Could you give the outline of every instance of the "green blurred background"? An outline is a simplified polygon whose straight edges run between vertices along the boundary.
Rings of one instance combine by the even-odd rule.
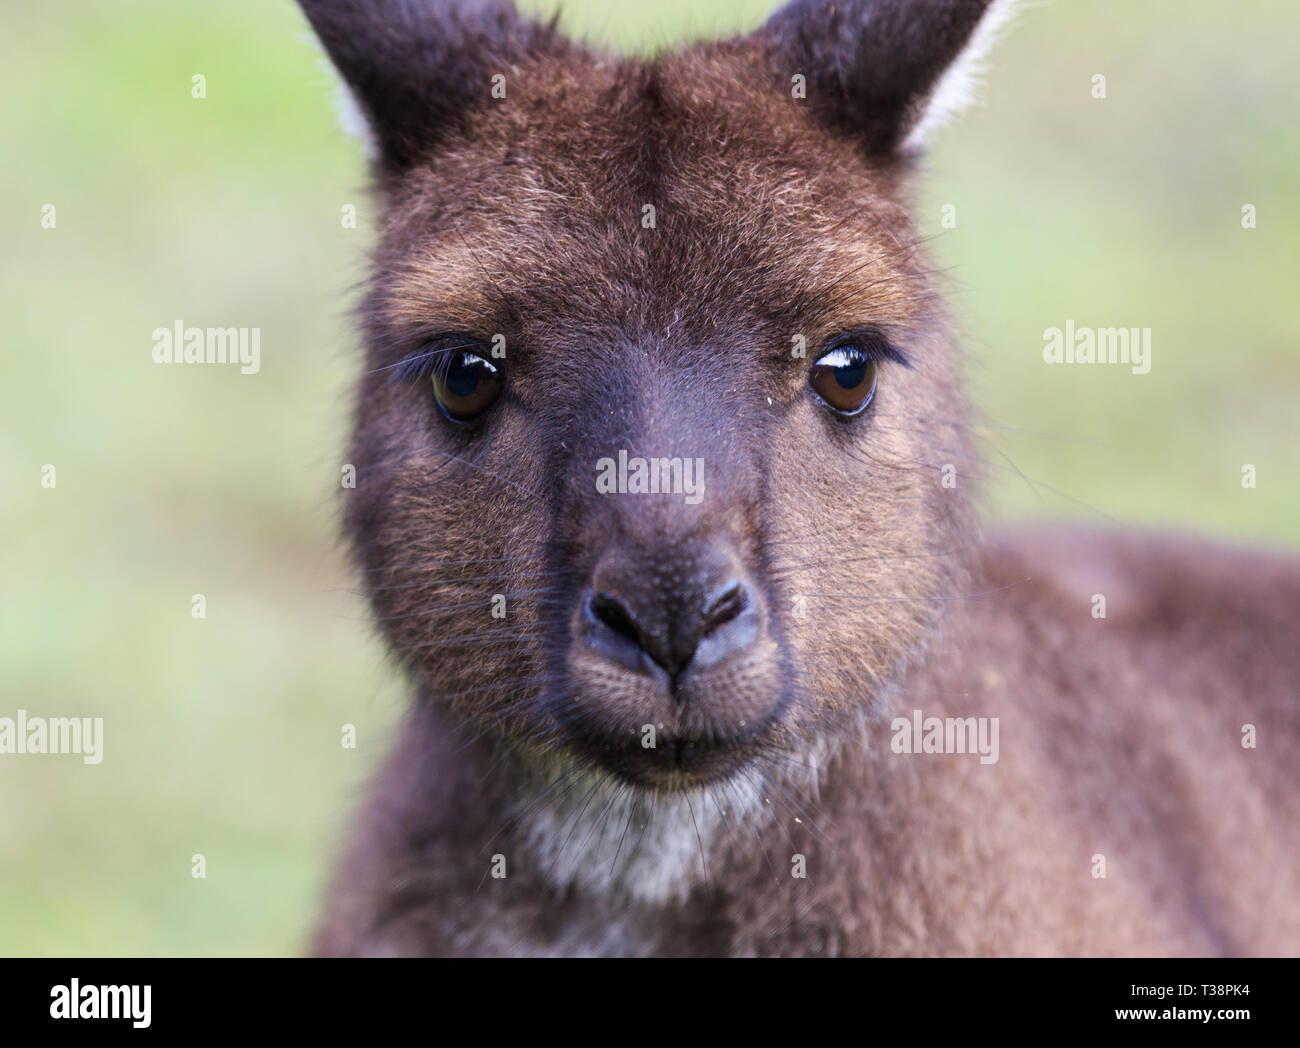
[[[106,759],[93,768],[72,757],[0,756],[0,954],[277,954],[301,950],[342,825],[402,706],[404,690],[371,632],[334,538],[356,344],[349,318],[373,220],[360,148],[338,131],[331,82],[290,0],[64,2],[7,7],[0,43],[0,128],[4,149],[0,306],[6,321],[0,373],[0,714],[104,716]],[[1066,516],[1164,525],[1293,547],[1299,544],[1300,357],[1296,355],[1300,151],[1294,45],[1300,12],[1271,0],[1029,4],[994,56],[982,104],[935,143],[919,216],[957,288],[955,308],[974,354],[995,519]],[[595,40],[641,50],[758,25],[765,0],[663,0],[653,5],[567,0],[561,24]],[[229,368],[155,367],[150,332],[179,318],[189,324],[262,328],[262,372],[254,379]],[[1069,319],[1081,325],[1152,327],[1153,369],[1044,367],[1041,331]],[[358,749],[340,747],[341,724],[357,725]],[[1241,464],[1257,466],[1258,488],[1241,489]],[[359,229],[342,228],[343,205],[358,206]],[[1092,74],[1107,76],[1107,99],[1091,97]],[[194,593],[206,595],[207,619],[190,617]],[[57,206],[57,228],[41,228],[41,207]],[[1257,207],[1258,228],[1240,227],[1245,203]],[[191,98],[192,74],[206,76],[206,99]],[[944,204],[956,206],[957,228],[939,227]],[[44,464],[57,466],[57,488],[40,487]],[[206,856],[207,878],[191,878],[193,854]]]

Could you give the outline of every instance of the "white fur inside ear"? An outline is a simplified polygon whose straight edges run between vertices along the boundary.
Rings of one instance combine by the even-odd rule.
[[[378,158],[378,143],[372,127],[355,95],[347,84],[340,79],[338,83],[337,97],[338,119],[342,130],[362,143],[367,157],[373,163]]]
[[[903,152],[917,152],[925,146],[933,132],[946,126],[955,115],[974,101],[978,84],[985,70],[985,60],[1006,25],[1015,14],[1018,0],[994,0],[965,47],[940,78],[929,99],[920,118],[903,143]]]
[[[344,132],[362,143],[368,160],[375,162],[379,155],[378,141],[370,122],[359,102],[347,83],[342,79],[324,51],[319,40],[313,35],[309,34],[304,37],[317,51],[325,74],[336,86],[336,106],[339,125]]]

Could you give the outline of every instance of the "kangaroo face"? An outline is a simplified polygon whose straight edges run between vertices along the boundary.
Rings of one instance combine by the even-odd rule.
[[[923,642],[960,566],[967,514],[956,365],[903,199],[904,163],[897,153],[946,63],[967,42],[985,4],[923,4],[936,27],[924,46],[902,31],[907,4],[792,4],[753,36],[638,64],[584,51],[498,7],[460,13],[380,3],[359,14],[341,4],[304,4],[375,128],[384,219],[364,321],[369,356],[359,395],[348,523],[384,633],[432,700],[448,704],[472,736],[492,735],[543,761],[577,762],[639,787],[667,791],[806,762],[811,744],[872,710]],[[844,43],[865,19],[880,32]]]

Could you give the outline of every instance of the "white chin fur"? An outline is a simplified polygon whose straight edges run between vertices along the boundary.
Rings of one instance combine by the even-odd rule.
[[[782,797],[816,799],[820,773],[836,747],[816,741],[798,758],[787,757],[780,772],[768,769],[778,788],[773,790],[756,768],[743,769],[726,780],[679,794],[657,795],[603,777],[597,785],[580,780],[559,802],[540,805],[527,819],[526,832],[529,850],[553,887],[560,891],[572,886],[596,896],[659,904],[683,900],[692,889],[713,876],[712,863],[732,838],[750,845],[772,819],[793,816]]]
[[[627,786],[606,781],[596,788],[578,784],[563,804],[543,806],[531,819],[528,836],[530,848],[552,886],[561,890],[573,885],[593,895],[657,903],[683,899],[693,886],[705,880],[705,864],[718,838],[741,827],[747,832],[764,807],[758,784],[738,778],[724,786],[704,787],[686,794],[654,796]]]

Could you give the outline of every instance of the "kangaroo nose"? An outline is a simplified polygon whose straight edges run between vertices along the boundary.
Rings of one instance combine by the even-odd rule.
[[[759,636],[760,611],[755,592],[735,558],[714,548],[698,554],[680,550],[671,556],[644,560],[613,550],[600,559],[585,597],[586,639],[597,651],[631,669],[648,671],[647,661],[659,667],[674,681],[689,668],[706,668],[753,644]]]

